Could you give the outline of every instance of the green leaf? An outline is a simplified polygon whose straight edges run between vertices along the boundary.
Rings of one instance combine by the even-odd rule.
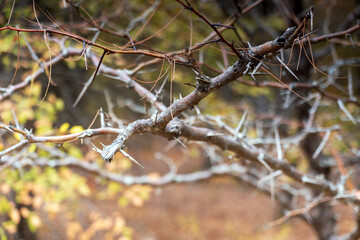
[[[3,228],[1,226],[0,229],[0,239],[5,240],[7,240],[8,239]]]

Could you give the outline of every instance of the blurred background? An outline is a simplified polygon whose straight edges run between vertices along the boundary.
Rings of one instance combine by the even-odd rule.
[[[170,140],[148,134],[134,135],[126,143],[126,151],[145,168],[140,167],[121,154],[116,154],[111,164],[107,164],[91,145],[110,144],[117,135],[111,134],[102,135],[64,143],[35,143],[1,156],[0,175],[0,239],[252,239],[325,239],[330,234],[347,234],[356,226],[356,206],[345,202],[327,201],[315,204],[314,208],[278,224],[274,221],[290,211],[284,202],[272,200],[271,184],[253,180],[250,169],[256,169],[264,178],[269,172],[262,166],[206,143],[189,141],[185,139]],[[279,153],[278,138],[280,138],[283,157],[300,171],[337,183],[342,179],[345,190],[355,191],[359,182],[358,175],[360,150],[359,63],[359,31],[352,31],[330,39],[283,50],[284,61],[298,77],[299,81],[274,58],[266,59],[267,71],[259,70],[254,77],[245,76],[211,94],[194,109],[186,111],[180,118],[189,123],[229,134],[235,130],[242,118],[246,119],[239,130],[243,140],[275,156]],[[5,126],[20,126],[33,132],[37,136],[49,136],[79,133],[88,128],[101,128],[100,114],[108,126],[121,128],[138,119],[149,118],[156,110],[152,104],[142,98],[133,90],[133,86],[108,74],[100,73],[85,94],[81,93],[96,69],[90,58],[78,55],[62,55],[65,49],[88,50],[100,57],[104,51],[73,38],[51,33],[17,31],[2,28],[0,32],[0,122]],[[214,31],[198,16],[183,8],[178,2],[170,0],[154,1],[87,1],[37,0],[9,1],[5,0],[0,3],[0,27],[9,26],[24,29],[52,29],[80,36],[106,47],[119,50],[143,50],[165,54],[182,62],[194,62],[204,75],[214,77],[223,72],[237,60],[236,55],[215,35],[209,38]],[[310,7],[314,6],[312,23],[308,22],[306,33],[313,38],[344,31],[358,25],[360,12],[359,1],[230,0],[226,1],[198,0],[189,3],[213,23],[234,26],[222,31],[223,36],[240,51],[276,39],[289,27],[298,25]],[[170,62],[143,55],[110,54],[104,58],[103,64],[115,71],[125,70],[134,82],[154,93],[165,106],[193,91],[196,84],[195,75],[190,67],[178,63],[174,71]],[[198,173],[219,165],[234,163],[247,169],[244,176],[250,176],[248,183],[234,174],[216,174],[203,180],[161,184],[136,184],[135,179],[145,176],[151,179],[160,179],[174,167],[178,174]],[[284,175],[277,178],[286,187],[277,189],[275,194],[281,195],[284,189],[295,189],[297,193],[284,200],[300,209],[322,196],[321,192],[312,191]],[[4,128],[0,129],[0,154],[22,140],[21,136]],[[19,86],[26,81],[26,85],[7,95],[9,86]],[[130,176],[128,187],[118,176]],[[35,77],[30,77],[40,69],[44,70]],[[307,101],[291,92],[285,84],[302,97]]]

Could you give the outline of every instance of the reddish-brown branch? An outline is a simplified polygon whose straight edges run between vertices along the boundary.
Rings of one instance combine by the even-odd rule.
[[[24,29],[8,26],[0,28],[0,31],[7,30],[11,30],[21,32],[31,32],[36,33],[34,32],[43,33],[45,32],[59,35],[66,36],[79,41],[84,42],[90,46],[94,46],[100,49],[102,49],[110,54],[131,54],[142,55],[163,59],[169,59],[169,57],[164,54],[148,51],[150,50],[126,50],[112,49],[108,47],[95,43],[87,39],[75,34],[61,31],[57,30],[49,29],[43,30],[45,29]],[[177,59],[177,63],[179,63],[178,61]]]
[[[241,11],[241,14],[244,14],[250,11],[256,7],[265,0],[257,0],[257,1],[251,4],[245,8]]]
[[[238,57],[241,57],[241,55],[237,49],[229,42],[227,41],[214,24],[211,23],[206,17],[191,6],[184,3],[180,0],[177,0],[178,4],[179,3],[185,8],[193,12],[199,17],[216,32],[216,34],[220,37],[221,41],[225,43]]]
[[[89,85],[89,87],[91,87],[95,79],[100,67],[102,62],[104,58],[107,53],[107,52],[108,51],[104,50],[102,55],[97,66],[92,79]]]
[[[125,33],[121,33],[110,30],[100,26],[100,25],[96,23],[97,22],[92,19],[89,19],[83,16],[80,11],[81,7],[76,4],[75,4],[71,1],[67,0],[65,1],[71,5],[75,10],[78,16],[85,22],[91,26],[93,26],[99,30],[103,32],[108,33],[115,36],[121,37],[128,38],[127,34]]]
[[[329,40],[335,38],[343,37],[354,32],[355,32],[360,29],[360,24],[356,24],[356,25],[346,30],[339,32],[322,35],[323,36],[314,37],[310,39],[311,43],[316,43]],[[302,43],[306,44],[307,42],[306,38],[305,38],[301,40],[302,42]],[[297,42],[297,44],[300,44],[300,42]]]

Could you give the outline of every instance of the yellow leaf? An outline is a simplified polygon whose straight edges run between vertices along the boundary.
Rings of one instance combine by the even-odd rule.
[[[9,185],[5,183],[2,183],[0,186],[0,191],[4,194],[8,194],[10,191],[11,190]]]
[[[40,208],[42,206],[43,202],[43,200],[40,196],[36,195],[34,198],[33,205],[35,208]]]
[[[15,133],[14,136],[16,140],[20,141],[21,139],[20,138],[20,134],[19,133]]]
[[[17,224],[20,222],[20,216],[19,211],[15,208],[13,208],[9,214],[9,216],[14,223]]]
[[[42,223],[40,217],[36,215],[32,215],[29,220],[32,225],[37,228],[41,226]]]
[[[90,188],[85,184],[80,184],[82,185],[78,186],[78,191],[81,195],[85,196],[89,196],[91,193]]]
[[[121,217],[117,217],[115,220],[113,232],[116,234],[120,234],[122,232],[125,225],[125,220]]]
[[[138,196],[134,196],[130,199],[132,203],[132,204],[137,207],[139,207],[143,206],[144,202],[142,198]]]
[[[70,126],[70,124],[66,122],[67,123],[64,123],[60,126],[59,131],[61,133],[65,133],[68,129]]]
[[[246,136],[249,138],[253,138],[254,140],[257,136],[257,133],[255,129],[250,129],[252,130],[248,130]]]
[[[61,99],[57,99],[55,102],[54,107],[55,105],[56,110],[60,111],[63,110],[65,105],[63,100]]]
[[[74,146],[70,146],[68,150],[68,154],[74,157],[78,158],[82,158],[83,156],[83,155],[82,151],[78,148]]]
[[[121,207],[124,207],[128,205],[129,203],[129,199],[124,197],[120,197],[117,202],[119,203],[117,204]]]
[[[6,123],[11,122],[12,118],[13,117],[11,111],[9,110],[5,110],[7,111],[2,111],[0,115],[0,118],[1,116],[3,122]]]
[[[83,127],[79,125],[77,125],[73,126],[70,130],[71,135],[72,134],[77,133],[84,131],[84,128]]]
[[[12,234],[16,233],[17,230],[16,225],[17,224],[15,224],[11,221],[5,221],[7,222],[3,222],[2,225],[4,228],[8,233]]]
[[[25,218],[28,218],[30,214],[30,210],[28,208],[22,207],[20,210],[21,216]]]
[[[34,143],[30,144],[30,145],[28,149],[28,152],[31,153],[35,152],[36,148],[36,144]]]

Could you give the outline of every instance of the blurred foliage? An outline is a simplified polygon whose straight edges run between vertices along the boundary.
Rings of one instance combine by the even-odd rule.
[[[36,167],[28,167],[24,168],[20,167],[9,167],[1,170],[0,179],[0,219],[2,219],[0,227],[0,239],[7,239],[6,233],[11,235],[17,232],[17,226],[22,218],[26,220],[28,227],[34,233],[43,225],[43,217],[39,217],[39,213],[46,214],[48,218],[53,219],[64,213],[73,211],[71,205],[80,204],[80,197],[89,197],[92,191],[87,182],[88,177],[80,175],[65,167],[57,169],[48,167],[44,168]],[[64,109],[64,101],[53,93],[49,93],[42,102],[44,92],[39,82],[34,82],[21,93],[13,95],[0,103],[0,121],[15,124],[13,110],[19,125],[30,127],[36,135],[41,136],[72,133],[77,133],[83,131],[85,127],[78,125],[71,126],[68,122],[63,123],[58,129],[55,124],[57,119]],[[91,224],[85,227],[77,222],[78,216],[73,214],[66,216],[66,233],[67,239],[90,239],[95,236],[98,231],[107,231],[106,239],[114,239],[120,237],[125,240],[131,239],[132,230],[125,225],[125,221],[117,211],[111,216],[105,217],[98,215],[90,216]],[[139,207],[148,199],[151,188],[144,186],[123,187],[119,184],[101,180],[99,187],[104,189],[94,196],[98,199],[119,199],[119,206],[125,206],[130,203]],[[80,158],[84,157],[84,151],[88,152],[88,148],[84,148],[77,144],[64,143],[60,148],[70,156]],[[31,144],[22,153],[23,160],[30,155],[35,153],[41,158],[51,159],[51,153],[45,148],[38,148],[36,144]],[[20,140],[20,134],[15,133],[5,141],[0,143],[0,150]],[[131,167],[131,161],[125,158],[117,169],[123,171]],[[5,42],[10,40],[16,36],[9,34],[0,40]],[[46,143],[47,146],[56,146],[52,143]],[[103,160],[99,159],[99,164],[103,164]],[[5,60],[5,68],[9,67]],[[44,50],[42,44],[39,50]]]
[[[64,167],[60,168],[20,167],[15,164],[0,171],[0,227],[0,239],[7,239],[6,234],[14,234],[21,219],[25,219],[30,230],[34,232],[43,226],[45,218],[53,219],[60,216],[64,218],[67,239],[97,239],[97,232],[105,232],[103,239],[131,239],[134,231],[128,227],[119,210],[115,210],[109,215],[105,216],[98,211],[92,209],[87,223],[79,223],[77,214],[84,198],[93,198],[97,201],[115,201],[120,209],[132,205],[141,208],[149,198],[153,189],[148,186],[137,185],[129,187],[97,177],[87,175],[77,170]],[[45,95],[48,77],[33,80],[30,86],[0,103],[0,122],[15,124],[13,110],[20,125],[33,130],[34,134],[41,136],[78,133],[89,127],[76,122],[76,118],[84,117],[89,124],[98,108],[99,94],[103,94],[103,89],[109,89],[111,97],[133,98],[142,106],[138,96],[133,95],[118,83],[110,82],[103,77],[98,77],[92,88],[94,95],[86,94],[83,101],[87,106],[78,108],[72,113],[61,90],[68,73],[71,77],[69,86],[77,90],[90,76],[95,67],[89,64],[89,70],[85,71],[85,58],[67,58],[62,69],[53,68],[53,78],[59,85],[50,87],[50,92]],[[247,87],[236,82],[208,96],[199,106],[202,114],[220,117],[223,123],[235,128],[245,111],[249,111],[245,138],[255,140],[261,136],[255,124],[257,107],[254,103],[261,95],[266,103],[272,102],[260,118],[265,119],[275,117],[267,114],[279,107],[276,101],[284,92],[262,87]],[[57,42],[49,38],[50,52],[41,33],[18,33],[14,31],[0,31],[1,71],[6,73],[6,78],[10,80],[1,82],[0,87],[7,88],[18,64],[19,70],[14,83],[18,83],[39,69],[39,65],[61,51]],[[125,29],[131,20],[145,12],[154,2],[145,0],[125,1],[103,0],[105,1],[82,1],[80,11],[83,17],[95,21],[116,32]],[[140,47],[159,50],[163,52],[180,50],[203,40],[213,31],[192,13],[192,39],[190,39],[190,13],[184,10],[174,22]],[[77,141],[63,144],[47,143],[41,146],[32,144],[22,151],[21,160],[33,155],[50,160],[58,160],[47,147],[53,147],[69,156],[90,162],[94,162],[108,170],[119,174],[128,172],[133,166],[131,160],[118,155],[111,165],[106,165],[91,148],[90,144],[82,144]],[[319,107],[316,118],[319,127],[330,127],[337,124],[343,127],[331,136],[331,146],[346,156],[351,149],[360,147],[358,126],[351,123],[343,112],[338,113],[339,109],[336,103],[330,101]],[[91,39],[96,34],[92,26],[86,25],[73,8],[64,6],[61,0],[37,1],[36,9],[40,22],[55,28],[59,26],[66,31]],[[242,19],[237,32],[243,42],[249,41],[254,45],[274,38],[270,34],[259,30],[259,21],[273,29],[275,33],[283,31],[288,26],[281,15],[274,14],[270,16],[257,17],[249,16]],[[192,54],[198,60],[203,59],[202,71],[209,76],[215,76],[225,68],[224,58],[231,64],[237,59],[226,47],[227,54],[223,55],[219,44],[205,46]],[[135,40],[145,39],[162,29],[182,8],[171,0],[164,0],[150,22]],[[174,81],[168,81],[165,90],[165,103],[169,103],[170,95],[178,98],[189,93],[194,88],[183,84],[188,83],[194,84],[195,73],[182,66],[176,66]],[[25,28],[38,28],[31,1],[17,1],[10,25]],[[195,7],[205,14],[213,22],[220,22],[226,20],[226,14],[218,9],[213,1],[192,1]],[[110,55],[105,58],[104,63],[119,69],[136,67],[140,58],[148,58],[126,55]],[[184,231],[192,232],[197,239],[205,239],[196,216],[178,216],[177,220]],[[300,170],[306,172],[309,166],[303,159],[299,148],[292,147],[283,150],[286,158]],[[127,43],[128,39],[101,32],[97,43],[116,48]],[[149,82],[158,78],[161,62],[134,75],[137,80]],[[1,135],[0,151],[20,141],[20,135],[15,133]],[[6,1],[6,6],[0,10],[0,24],[5,27],[11,8],[12,1]],[[298,133],[299,125],[289,120],[285,132],[288,137],[294,136]],[[139,115],[132,116],[126,108],[121,106],[114,110],[120,118],[125,116],[128,120],[139,117]],[[289,227],[285,225],[273,239],[285,239],[289,237]],[[83,49],[82,43],[67,38],[64,45]],[[230,42],[239,40],[234,32],[228,31],[223,34]],[[199,148],[190,148],[188,155],[193,158],[201,156]],[[129,32],[130,36],[135,36],[142,27],[144,20]],[[359,115],[359,108],[349,105],[347,110],[354,115]],[[37,62],[32,59],[27,43],[40,58]],[[353,54],[346,47],[337,51],[340,56]],[[325,57],[317,64],[327,64],[332,62],[331,57]],[[278,64],[272,64],[271,68],[278,74]],[[321,50],[323,45],[313,46],[314,51]],[[237,158],[231,153],[225,152],[225,157]],[[258,77],[262,80],[276,81],[269,77]],[[312,77],[317,79],[325,76],[314,73]],[[154,83],[142,84],[150,90]],[[93,47],[92,50],[99,55],[103,52]],[[164,69],[169,68],[169,63],[165,60]],[[158,178],[159,174],[155,173],[151,177]],[[264,134],[274,134],[270,130]],[[19,52],[20,62],[16,61]],[[49,68],[44,75],[49,75]],[[171,83],[173,92],[170,94]],[[339,80],[339,84],[346,85]]]

